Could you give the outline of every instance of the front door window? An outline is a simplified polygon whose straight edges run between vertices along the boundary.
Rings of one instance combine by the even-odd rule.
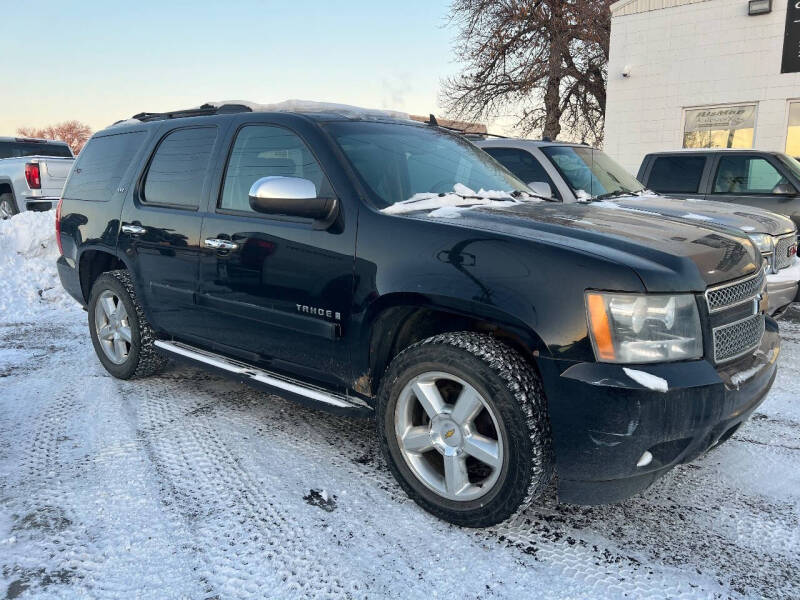
[[[751,194],[768,195],[773,194],[778,187],[788,183],[781,173],[764,158],[741,156],[725,156],[721,158],[714,183],[713,192],[719,194]]]

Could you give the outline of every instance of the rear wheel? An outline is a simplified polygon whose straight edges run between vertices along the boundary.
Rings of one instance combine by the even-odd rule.
[[[137,301],[134,287],[128,271],[118,270],[101,274],[93,285],[88,308],[90,334],[97,355],[106,370],[115,377],[122,379],[147,376],[160,370],[167,362],[166,358],[159,353],[154,345],[156,337]]]
[[[18,210],[12,194],[10,193],[0,194],[0,220],[8,219],[18,213]]]
[[[412,499],[436,516],[461,526],[484,527],[506,520],[540,494],[550,480],[552,472],[549,424],[544,396],[537,374],[513,349],[491,336],[462,331],[433,337],[407,348],[393,360],[381,384],[378,407],[378,430],[383,452],[392,472]]]

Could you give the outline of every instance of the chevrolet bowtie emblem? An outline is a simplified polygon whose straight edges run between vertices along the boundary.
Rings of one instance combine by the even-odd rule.
[[[450,429],[449,431],[445,432],[444,436],[446,440],[447,439],[448,439],[454,435],[455,431],[455,429]]]

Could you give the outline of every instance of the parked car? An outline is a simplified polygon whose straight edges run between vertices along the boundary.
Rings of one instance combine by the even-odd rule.
[[[52,209],[58,201],[69,171],[74,161],[73,155],[67,143],[57,141],[37,139],[0,137],[0,218],[5,219],[25,210],[43,211]]]
[[[100,362],[115,377],[126,379],[154,373],[169,355],[335,413],[375,417],[382,453],[402,488],[427,511],[461,526],[485,526],[505,520],[541,494],[555,473],[561,501],[593,504],[618,501],[644,489],[675,465],[692,460],[730,437],[761,403],[775,379],[780,342],[776,322],[766,315],[765,275],[759,253],[746,234],[591,205],[545,202],[530,195],[525,184],[461,137],[421,123],[336,112],[260,112],[241,105],[205,106],[196,110],[140,115],[94,135],[79,156],[57,211],[58,269],[63,286],[87,310],[90,336]]]
[[[800,162],[785,153],[768,151],[724,149],[703,149],[653,153],[646,155],[638,171],[638,179],[649,189],[675,197],[686,198],[699,198],[760,208],[788,216],[800,226]]]
[[[605,201],[605,206],[652,212],[673,220],[704,223],[709,226],[738,229],[747,233],[760,249],[767,266],[771,314],[780,314],[794,301],[799,300],[800,261],[796,260],[797,248],[797,227],[788,217],[755,207],[746,207],[696,198],[676,198],[664,196],[650,191],[622,167],[601,151],[581,144],[517,139],[476,139],[475,143],[532,188],[538,194],[565,202]]]

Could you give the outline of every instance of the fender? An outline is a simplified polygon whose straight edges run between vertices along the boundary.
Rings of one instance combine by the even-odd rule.
[[[357,379],[368,367],[363,354],[379,316],[387,309],[404,305],[442,311],[456,318],[455,328],[468,324],[494,325],[521,340],[530,352],[538,351],[542,356],[577,361],[593,361],[594,357],[588,335],[584,297],[586,289],[643,290],[642,282],[634,271],[608,258],[540,240],[520,238],[494,231],[480,231],[459,225],[456,219],[428,219],[387,215],[366,207],[360,211],[352,314],[355,331],[351,349]]]
[[[440,296],[428,296],[411,293],[394,293],[383,296],[370,305],[361,328],[358,340],[353,346],[354,369],[358,375],[354,381],[354,389],[368,396],[375,395],[382,374],[393,356],[412,343],[439,333],[458,330],[485,331],[503,339],[527,357],[549,352],[541,337],[517,317],[454,297]]]

